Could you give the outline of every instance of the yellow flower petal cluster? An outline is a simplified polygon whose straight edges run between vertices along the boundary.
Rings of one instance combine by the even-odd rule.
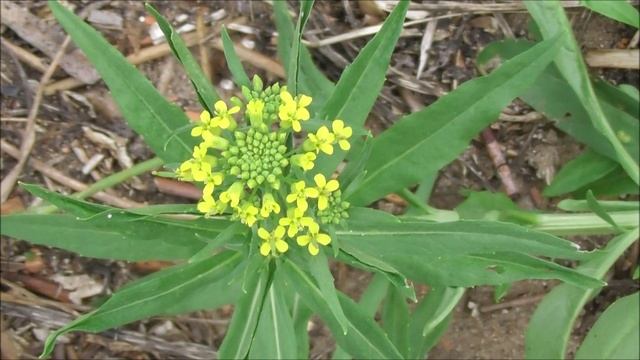
[[[308,133],[302,146],[291,148],[291,143],[286,140],[302,130],[302,122],[309,120],[311,115],[307,109],[312,102],[312,97],[303,94],[293,95],[277,84],[264,88],[261,79],[254,77],[253,88],[243,87],[244,101],[233,97],[231,107],[221,100],[213,104],[214,114],[204,111],[200,114],[200,121],[191,129],[191,135],[201,140],[193,149],[192,157],[178,166],[174,173],[180,180],[200,183],[202,188],[202,198],[196,207],[205,217],[228,214],[233,219],[255,229],[260,240],[259,251],[263,256],[280,256],[288,251],[291,242],[307,248],[311,255],[318,254],[321,247],[331,244],[331,237],[321,227],[339,223],[346,217],[349,204],[341,200],[338,179],[327,179],[323,174],[311,174],[314,182],[307,182],[303,174],[313,169],[319,157],[334,154],[334,144],[347,151],[352,131],[342,120],[333,120],[331,127],[323,126],[313,133]]]

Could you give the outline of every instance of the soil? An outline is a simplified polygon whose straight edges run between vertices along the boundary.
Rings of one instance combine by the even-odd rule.
[[[416,80],[423,26],[415,27],[397,44],[384,89],[366,124],[377,135],[403,115],[434,102],[438,96],[479,75],[475,67],[475,56],[490,42],[504,38],[509,30],[517,37],[527,37],[527,14],[510,13],[499,16],[467,14],[439,21],[423,76]],[[124,160],[104,145],[89,139],[86,128],[126,142],[126,154],[134,164],[153,156],[141,139],[126,126],[102,81],[44,97],[36,122],[37,140],[31,155],[74,179],[88,184],[124,168]],[[20,294],[22,306],[82,312],[94,307],[127,282],[168,265],[162,262],[133,263],[92,259],[3,237],[1,262],[3,307]],[[455,311],[453,324],[430,354],[430,358],[516,359],[524,357],[524,330],[541,296],[554,286],[553,282],[525,281],[514,284],[503,303],[519,300],[521,304],[490,311],[481,311],[494,303],[491,286],[469,289]],[[490,127],[507,157],[510,168],[521,189],[520,206],[552,211],[558,199],[542,199],[539,194],[558,168],[581,152],[584,148],[544,119],[532,122],[497,122]],[[277,60],[271,5],[244,0],[225,2],[154,2],[159,11],[176,25],[195,24],[198,10],[207,18],[224,10],[227,18],[245,26],[230,29],[235,42]],[[459,158],[440,171],[429,205],[450,210],[464,199],[462,189],[502,191],[502,186],[480,135]],[[204,311],[173,317],[158,317],[126,325],[120,330],[155,336],[164,341],[181,341],[215,348],[219,345],[232,312],[231,306],[213,311]],[[0,65],[2,92],[0,101],[2,140],[19,145],[25,122],[8,121],[4,118],[25,118],[42,72],[15,58],[3,45]],[[121,27],[96,26],[123,53],[130,54],[150,45],[148,18],[140,1],[73,1],[76,13],[91,6],[122,19]],[[145,359],[181,357],[142,345],[118,340],[118,336],[77,334],[66,335],[54,352],[53,359],[120,358]],[[305,34],[306,39],[326,38],[381,22],[381,13],[362,2],[334,2],[317,0]],[[18,315],[14,306],[2,310],[2,358],[36,358],[52,323]],[[579,41],[584,49],[625,47],[634,35],[633,29],[583,9],[569,11]],[[160,89],[163,95],[188,111],[199,112],[199,104],[187,76],[171,55],[137,66]],[[570,355],[604,308],[618,297],[637,289],[637,284],[628,282],[628,268],[619,263],[607,288],[585,308],[571,340]],[[346,65],[352,61],[370,37],[363,37],[312,50],[315,62],[331,80],[336,81]],[[149,204],[182,203],[191,200],[161,192],[149,173],[109,189],[111,195]],[[28,280],[38,279],[49,283],[57,275],[89,275],[84,281],[104,286],[103,290],[83,300],[81,306],[70,304],[54,291],[45,291]],[[237,93],[220,51],[208,48],[213,83],[224,99]],[[371,275],[334,263],[337,287],[358,299]],[[326,328],[315,318],[310,326],[312,358],[328,358],[335,346]],[[3,214],[38,205],[39,201],[17,186],[3,207]],[[38,184],[68,194],[74,191],[46,177],[27,164],[18,180]],[[0,25],[1,36],[49,64],[51,59],[4,24]],[[44,2],[22,1],[17,4],[44,21],[52,33],[60,32]],[[613,84],[639,85],[638,71],[592,70]],[[406,203],[391,195],[374,206],[395,213],[403,213]],[[4,178],[17,162],[3,151],[0,164],[0,175]],[[273,73],[247,64],[247,72],[258,74],[269,83],[278,79]],[[81,172],[88,159],[98,155],[105,156],[92,173]],[[518,99],[505,111],[518,115],[532,111]],[[592,247],[605,238],[575,239]],[[54,81],[69,77],[62,69],[54,73]]]

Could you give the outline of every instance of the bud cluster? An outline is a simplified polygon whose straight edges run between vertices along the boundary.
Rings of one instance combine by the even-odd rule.
[[[311,255],[317,255],[321,247],[330,244],[331,238],[319,225],[338,224],[348,217],[349,202],[342,201],[338,180],[326,178],[321,173],[313,176],[314,183],[306,183],[304,174],[313,169],[318,156],[332,156],[334,144],[344,150],[348,150],[351,127],[345,127],[343,120],[334,120],[331,125],[332,130],[323,125],[316,133],[308,133],[303,146],[292,149],[287,146],[287,140],[293,133],[302,131],[301,123],[310,119],[310,114],[307,108],[312,101],[311,97],[304,95],[295,96],[287,91],[286,87],[275,84],[264,89],[260,78],[255,76],[252,82],[252,90],[244,86],[242,90],[246,103],[234,97],[230,109],[224,101],[214,103],[214,114],[203,110],[199,122],[191,131],[192,136],[201,138],[201,143],[194,147],[193,156],[181,164],[176,171],[176,176],[183,181],[201,182],[204,186],[202,199],[196,208],[206,216],[226,214],[250,227],[256,227],[257,233],[262,240],[259,250],[263,256],[278,256],[288,250],[289,244],[288,239],[294,239],[299,246],[306,247]],[[235,114],[244,119],[244,123],[236,121]]]

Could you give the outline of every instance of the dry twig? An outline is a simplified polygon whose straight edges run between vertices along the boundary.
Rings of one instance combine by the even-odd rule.
[[[482,131],[482,136],[486,144],[487,150],[494,165],[497,170],[500,179],[505,189],[506,194],[510,197],[513,197],[519,194],[519,189],[516,183],[513,179],[512,174],[506,160],[499,143],[496,140],[492,130],[487,128]]]
[[[588,50],[585,55],[585,60],[588,66],[592,67],[603,68],[640,69],[640,50],[636,49],[635,50],[625,49],[599,49],[595,50]]]
[[[29,156],[35,142],[35,119],[38,113],[43,96],[45,86],[57,68],[61,60],[70,41],[70,37],[67,36],[62,45],[54,57],[46,72],[42,76],[35,95],[34,100],[27,118],[27,122],[20,149],[20,156],[17,163],[14,167],[5,177],[2,181],[0,187],[0,203],[6,201],[14,186]]]

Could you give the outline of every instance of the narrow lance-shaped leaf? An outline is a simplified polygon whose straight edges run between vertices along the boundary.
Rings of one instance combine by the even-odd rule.
[[[543,194],[546,196],[556,196],[568,193],[579,189],[595,181],[604,177],[616,169],[617,163],[608,158],[590,150],[587,150],[582,154],[564,165],[555,177],[550,185],[544,189]]]
[[[214,109],[214,104],[219,98],[214,88],[200,67],[198,63],[177,32],[173,28],[169,22],[150,4],[146,4],[146,9],[154,16],[170,47],[173,53],[183,66],[187,74],[193,85],[202,106],[212,114]]]
[[[225,58],[226,58],[227,66],[231,73],[235,83],[238,87],[245,86],[250,87],[251,83],[248,76],[245,71],[240,60],[237,55],[235,51],[234,44],[229,35],[225,27],[223,27],[221,33]]]
[[[298,359],[296,337],[293,320],[285,302],[285,298],[283,293],[285,289],[279,285],[278,279],[282,270],[276,269],[274,273],[274,279],[270,286],[266,296],[264,305],[248,358],[251,359]]]
[[[465,83],[427,108],[403,118],[392,127],[374,139],[372,153],[366,168],[367,176],[358,189],[350,196],[349,201],[355,204],[367,204],[389,193],[417,183],[430,174],[434,173],[458,156],[468,145],[471,139],[497,118],[500,111],[516,96],[527,88],[552,60],[560,45],[559,39],[544,42],[505,63],[490,75],[469,81]]]
[[[50,1],[49,5],[54,15],[78,47],[82,50],[98,71],[109,88],[116,103],[131,128],[141,135],[155,154],[167,163],[181,162],[190,157],[193,146],[196,142],[187,134],[179,134],[173,137],[175,132],[189,123],[187,117],[178,107],[167,102],[157,91],[150,82],[95,30],[56,1]],[[172,140],[166,141],[173,136]]]
[[[385,21],[379,32],[367,44],[360,52],[352,64],[347,67],[342,74],[334,90],[322,110],[319,117],[325,120],[332,121],[339,118],[354,129],[354,134],[361,134],[366,119],[377,98],[386,78],[386,72],[394,49],[401,32],[409,1],[400,1]],[[320,157],[316,162],[314,171],[321,172],[329,176],[336,168],[345,155],[344,151],[336,147],[335,152],[331,157]]]
[[[604,311],[587,335],[583,343],[577,351],[575,359],[579,360],[600,359],[636,359],[640,358],[640,323],[640,301],[639,292],[617,300]]]
[[[176,266],[166,269],[130,284],[121,289],[112,296],[99,308],[78,318],[72,322],[50,334],[46,341],[42,356],[46,356],[52,352],[57,337],[72,331],[99,332],[144,318],[155,315],[167,315],[197,310],[205,308],[214,308],[232,302],[234,298],[236,287],[230,285],[233,275],[233,271],[241,259],[240,253],[225,252],[200,262]]]
[[[408,337],[409,309],[405,297],[394,287],[389,287],[382,310],[382,323],[385,331],[398,350],[403,354],[403,358],[408,358]]]
[[[525,353],[527,358],[548,358],[561,359],[565,357],[567,343],[574,323],[586,302],[599,291],[600,287],[589,289],[577,287],[571,284],[562,284],[557,286],[548,294],[544,297],[531,318],[526,331],[525,340]],[[603,250],[599,251],[589,260],[580,265],[576,270],[595,278],[602,279],[608,270],[624,252],[630,246],[638,239],[639,234],[638,227],[611,240]]]
[[[337,290],[334,283],[334,279],[329,268],[329,264],[322,248],[319,253],[308,261],[309,270],[315,279],[321,292],[323,293],[323,296],[342,328],[344,333],[346,334],[348,330],[348,321],[341,307],[338,299]]]
[[[289,65],[287,69],[287,85],[290,91],[295,96],[298,92],[297,86],[299,81],[300,52],[302,33],[309,17],[315,0],[302,0],[299,2],[300,6],[300,12],[294,35],[294,38],[291,47],[291,52],[289,61]]]
[[[559,70],[577,95],[595,128],[603,134],[611,143],[622,166],[636,184],[640,184],[640,168],[637,161],[623,144],[624,139],[634,135],[621,133],[619,129],[614,129],[605,115],[596,95],[588,75],[587,69],[581,55],[581,50],[574,38],[571,26],[559,1],[526,1],[525,3],[529,12],[536,22],[544,38],[553,38],[560,36],[562,47],[555,59],[555,63]]]
[[[249,262],[246,274],[249,274],[244,280],[242,287],[246,291],[235,305],[232,319],[219,350],[219,358],[224,359],[241,359],[246,357],[250,350],[251,345],[262,311],[266,293],[270,282],[270,272],[268,268],[265,264],[264,258],[260,256],[254,256]]]
[[[625,23],[636,28],[640,28],[640,15],[635,7],[625,0],[621,1],[599,0],[580,0],[583,5],[591,10],[601,14],[617,21]]]
[[[517,225],[490,221],[460,221],[444,223],[421,222],[415,221],[398,223],[380,221],[369,224],[350,222],[347,230],[338,230],[335,234],[341,238],[342,249],[356,257],[361,252],[369,257],[382,259],[405,277],[435,285],[467,287],[482,284],[496,285],[527,278],[556,278],[582,286],[588,287],[599,286],[600,282],[573,270],[536,257],[584,259],[590,257],[588,253],[578,251],[576,245],[568,241],[543,233],[534,231]]]
[[[331,331],[337,343],[351,355],[357,358],[369,359],[394,358],[401,358],[401,355],[376,323],[370,318],[351,300],[346,296],[339,294],[340,303],[349,321],[349,328],[346,336],[343,332],[342,328],[324,299],[322,293],[310,276],[294,263],[285,258],[281,264],[286,275],[288,286],[292,286],[300,295],[304,303],[322,318]]]

